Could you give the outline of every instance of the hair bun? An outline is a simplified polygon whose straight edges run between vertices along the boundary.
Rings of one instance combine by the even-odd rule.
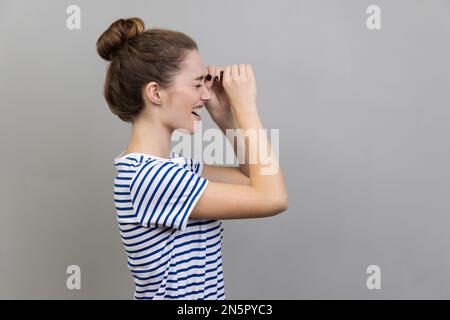
[[[102,34],[97,41],[97,51],[100,56],[107,61],[111,61],[117,51],[131,38],[145,31],[145,25],[142,19],[135,17],[125,19],[120,19],[111,24],[109,28],[105,31]]]

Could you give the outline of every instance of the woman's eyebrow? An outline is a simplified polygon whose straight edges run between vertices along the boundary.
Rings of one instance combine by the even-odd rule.
[[[203,80],[203,78],[207,75],[203,75],[201,76],[200,76],[194,79],[195,80]]]

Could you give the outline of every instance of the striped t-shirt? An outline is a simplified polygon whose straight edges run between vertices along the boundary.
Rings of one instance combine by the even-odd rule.
[[[134,279],[135,287],[134,299],[198,299],[225,300],[225,293],[222,264],[222,248],[223,228],[221,220],[189,219],[190,213],[206,188],[208,180],[201,176],[203,166],[202,162],[171,152],[170,160],[142,153],[131,153],[124,156],[123,152],[113,160],[117,171],[114,181],[114,199],[119,230],[128,258],[128,267]]]

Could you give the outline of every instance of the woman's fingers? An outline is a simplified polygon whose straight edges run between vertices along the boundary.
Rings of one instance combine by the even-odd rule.
[[[249,78],[255,78],[250,64],[234,64],[229,66],[223,67],[209,65],[207,69],[209,74],[211,75],[211,80],[207,82],[211,87],[215,82],[222,82],[225,77],[230,78],[235,78],[233,79],[242,78],[246,79]]]
[[[209,80],[205,79],[205,85],[209,88],[211,88],[213,84],[214,81],[215,67],[210,65],[207,68],[208,74],[211,75],[211,79]]]
[[[239,64],[238,68],[239,76],[239,77],[243,78],[247,78],[246,69],[246,68],[245,64]]]
[[[252,79],[254,79],[255,78],[253,72],[252,68],[250,64],[246,64],[245,67],[246,65],[246,70],[247,76]]]
[[[252,66],[250,65],[252,64],[246,64],[246,70],[248,79],[252,81],[256,84],[256,81]]]
[[[224,80],[223,85],[231,106],[235,106],[240,112],[244,111],[253,112],[256,101],[256,81],[255,81],[251,66],[248,64],[234,64],[225,68],[224,73]],[[243,109],[247,108],[247,110]]]
[[[216,67],[215,70],[214,78],[214,82],[215,82],[219,83],[221,80],[221,71],[224,69],[221,67]]]
[[[231,67],[231,75],[230,73],[231,78],[236,79],[240,76],[239,75],[238,66],[235,64],[234,63]]]
[[[217,66],[213,66],[209,65],[207,69],[209,74],[211,75],[211,81],[209,82],[210,86],[217,82],[217,83],[222,81],[224,76],[224,72],[225,68],[223,67]]]
[[[256,81],[251,64],[246,64],[246,70],[248,78],[251,81],[255,84],[254,88],[255,92],[255,98],[257,95],[257,90]]]
[[[231,72],[231,68],[230,66],[226,66],[223,71],[223,80],[228,80],[230,77]]]

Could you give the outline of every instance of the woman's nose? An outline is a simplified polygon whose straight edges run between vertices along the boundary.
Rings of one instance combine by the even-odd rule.
[[[204,89],[202,95],[202,100],[210,100],[212,97],[208,89],[204,86],[203,85]]]

